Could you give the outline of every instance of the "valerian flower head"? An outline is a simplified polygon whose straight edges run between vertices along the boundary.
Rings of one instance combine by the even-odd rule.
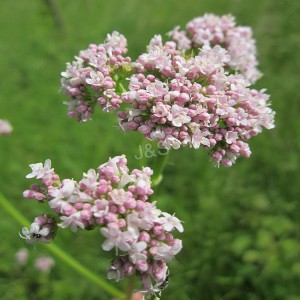
[[[193,49],[195,50],[204,46],[210,46],[219,45],[225,48],[228,52],[230,58],[227,64],[228,68],[241,73],[246,79],[253,83],[262,75],[257,68],[258,63],[256,57],[256,48],[255,41],[252,36],[252,31],[250,27],[242,26],[237,26],[234,17],[230,15],[221,16],[217,16],[213,14],[205,14],[204,16],[196,18],[187,23],[186,28],[185,35],[189,37],[190,44],[186,43],[185,51]],[[180,40],[177,36],[177,31],[168,33],[180,47]]]
[[[127,42],[124,36],[115,31],[111,34],[108,34],[106,41],[102,44],[97,45],[93,44],[89,45],[88,49],[81,51],[72,63],[67,63],[66,71],[61,73],[62,77],[61,82],[63,92],[70,97],[70,101],[65,103],[68,107],[68,115],[73,118],[79,121],[84,122],[90,119],[97,105],[101,106],[104,111],[111,111],[117,109],[121,102],[119,93],[118,95],[116,78],[120,77],[121,73],[131,69],[130,64],[131,58],[125,56],[127,49]]]
[[[182,249],[182,242],[173,236],[174,231],[183,232],[183,227],[180,220],[176,217],[158,209],[155,202],[149,202],[149,196],[153,194],[151,187],[151,178],[153,171],[147,167],[130,171],[127,165],[127,158],[123,155],[110,158],[108,162],[100,165],[97,170],[91,169],[84,173],[82,179],[78,182],[72,179],[65,179],[58,181],[44,180],[50,176],[59,178],[50,165],[50,160],[46,161],[45,165],[39,163],[30,165],[33,171],[29,177],[37,179],[41,183],[33,185],[32,189],[24,193],[27,198],[31,197],[39,201],[36,193],[42,194],[42,198],[57,215],[58,225],[53,217],[42,215],[36,218],[30,228],[23,228],[21,237],[30,243],[41,242],[46,243],[50,241],[56,232],[57,225],[61,229],[69,228],[74,232],[85,229],[89,230],[99,226],[99,232],[104,238],[102,245],[103,251],[113,251],[115,257],[108,271],[108,278],[118,280],[136,273],[141,279],[143,292],[149,287],[144,282],[150,282],[149,293],[153,291],[152,287],[162,286],[167,276],[168,270],[167,262],[171,261]]]
[[[237,26],[234,17],[207,14],[189,21],[182,31],[178,26],[168,33],[169,40],[164,42],[162,36],[157,34],[150,41],[146,52],[142,54],[133,62],[123,56],[126,52],[126,38],[116,32],[108,36],[106,42],[100,45],[90,45],[89,49],[81,52],[76,61],[67,65],[67,71],[62,73],[63,90],[73,99],[69,104],[69,115],[83,121],[89,118],[97,101],[106,112],[118,109],[119,124],[124,131],[139,131],[147,140],[158,142],[158,147],[168,149],[177,149],[187,146],[196,149],[203,148],[208,149],[211,158],[215,165],[232,166],[239,156],[249,157],[251,152],[248,142],[250,138],[262,132],[263,128],[270,129],[274,127],[274,112],[270,107],[269,95],[263,90],[258,91],[250,87],[261,75],[257,67],[256,47],[250,27]]]
[[[216,165],[232,166],[239,156],[249,157],[251,153],[248,143],[249,139],[261,132],[263,128],[270,129],[274,127],[274,113],[270,107],[269,96],[264,90],[258,91],[249,87],[251,82],[256,81],[256,73],[255,46],[249,29],[242,27],[236,27],[233,17],[219,17],[210,15],[191,21],[187,26],[187,33],[179,32],[177,27],[170,35],[174,40],[163,43],[162,37],[158,35],[154,36],[150,42],[146,53],[140,55],[134,64],[136,73],[130,77],[128,91],[121,94],[122,101],[131,105],[118,113],[121,127],[126,131],[140,131],[148,140],[157,141],[159,147],[170,149],[177,149],[187,146],[197,149],[202,147],[210,150],[210,156]],[[250,52],[239,57],[239,49],[246,49]],[[190,43],[185,42],[187,38],[192,35]],[[186,45],[187,49],[183,47],[182,40]],[[247,57],[243,62],[240,57]]]

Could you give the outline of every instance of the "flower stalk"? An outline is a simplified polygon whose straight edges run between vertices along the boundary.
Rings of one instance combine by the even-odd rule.
[[[157,187],[159,185],[163,178],[163,171],[166,165],[168,157],[168,153],[166,151],[166,153],[158,155],[157,156],[155,159],[154,163],[153,168],[152,167],[154,173],[152,179],[152,185],[153,187]],[[161,149],[160,151],[162,151]]]

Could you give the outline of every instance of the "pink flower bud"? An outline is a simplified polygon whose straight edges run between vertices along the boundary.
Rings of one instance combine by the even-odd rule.
[[[146,205],[145,204],[143,201],[137,200],[136,204],[136,208],[134,208],[138,211],[143,211],[144,210]]]
[[[118,222],[118,226],[121,228],[126,226],[127,224],[125,219],[120,219]]]
[[[179,96],[178,100],[179,100],[181,104],[182,102],[182,104],[189,101],[190,99],[189,95],[186,93],[181,93]]]
[[[118,219],[117,218],[116,214],[115,214],[111,212],[108,213],[108,214],[104,216],[105,221],[108,223],[114,222]]]
[[[144,231],[140,233],[139,236],[139,241],[143,241],[147,243],[149,243],[149,242],[151,238],[149,234],[145,231]]]
[[[138,131],[144,134],[147,134],[151,132],[151,130],[148,126],[144,125],[140,126],[140,128],[139,126]]]
[[[133,121],[131,121],[127,123],[128,128],[134,131],[138,129],[137,128],[139,127],[139,124]]]
[[[63,209],[63,213],[68,216],[69,216],[75,213],[76,211],[76,209],[71,205],[68,204],[64,206]]]
[[[128,210],[122,205],[119,205],[118,208],[118,213],[121,214],[126,214],[124,213]]]
[[[74,209],[81,210],[82,210],[83,206],[83,202],[76,202],[74,206],[76,208]]]
[[[226,158],[225,157],[222,161],[222,164],[226,167],[231,167],[232,165],[232,161]]]
[[[245,148],[240,150],[242,151],[240,152],[242,156],[247,158],[250,157],[251,153],[251,150],[249,148]]]
[[[147,271],[149,267],[147,261],[142,260],[138,260],[135,265],[136,269],[142,272],[146,272]]]

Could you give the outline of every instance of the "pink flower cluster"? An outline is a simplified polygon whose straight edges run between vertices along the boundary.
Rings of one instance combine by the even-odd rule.
[[[62,77],[61,82],[63,92],[71,98],[71,101],[64,103],[68,105],[68,116],[75,118],[79,121],[87,121],[91,116],[97,103],[105,110],[109,111],[118,108],[121,102],[119,92],[115,90],[116,84],[115,80],[119,80],[122,75],[123,70],[128,70],[130,58],[124,56],[127,51],[127,42],[124,36],[114,31],[112,34],[108,34],[104,44],[90,44],[87,50],[81,51],[72,63],[67,63],[67,67],[66,71],[61,73]]]
[[[134,67],[139,73],[134,75],[130,78],[129,91],[122,94],[122,100],[132,106],[128,109],[118,113],[121,126],[126,130],[140,131],[148,140],[157,141],[161,147],[177,149],[183,146],[187,145],[196,149],[200,147],[209,148],[212,159],[218,165],[231,166],[239,156],[249,157],[251,153],[247,142],[249,138],[261,132],[263,127],[270,129],[274,127],[274,113],[269,106],[268,100],[269,96],[263,92],[248,88],[248,82],[240,75],[229,75],[224,68],[225,63],[229,61],[228,51],[218,45],[211,48],[205,45],[197,56],[187,57],[178,51],[174,42],[167,42],[163,45],[161,36],[156,36],[151,41],[147,52],[139,57]]]
[[[250,27],[242,26],[236,26],[235,18],[231,15],[219,16],[212,14],[205,14],[204,16],[196,18],[187,23],[186,30],[181,31],[177,25],[168,35],[176,42],[179,50],[187,51],[192,50],[197,53],[204,46],[212,46],[219,45],[227,50],[230,58],[226,65],[230,70],[239,72],[248,80],[253,84],[261,75],[257,68],[258,62],[256,58],[256,48],[255,41],[252,37],[252,31]]]
[[[168,268],[167,263],[182,249],[182,241],[173,237],[172,232],[176,230],[183,232],[181,221],[173,215],[160,211],[156,206],[155,202],[150,203],[147,198],[154,192],[151,188],[151,180],[152,170],[146,167],[141,170],[135,169],[129,173],[125,156],[116,156],[100,166],[97,171],[90,169],[79,182],[69,179],[59,180],[58,176],[51,167],[50,160],[46,160],[45,164],[34,164],[30,165],[32,172],[26,177],[39,179],[41,184],[32,186],[30,190],[24,192],[24,198],[33,198],[39,201],[46,201],[60,219],[57,225],[61,228],[70,228],[74,233],[78,229],[91,229],[98,226],[101,234],[105,239],[101,247],[106,251],[115,250],[116,256],[108,272],[108,278],[119,281],[125,277],[135,274],[141,278],[143,291],[153,293],[159,291],[163,288],[168,277]],[[43,215],[35,219],[29,230],[23,227],[23,238],[30,243],[38,241],[47,242],[53,237],[56,231],[56,223],[53,217]]]
[[[0,119],[0,136],[3,135],[9,135],[12,131],[12,127],[8,121]]]
[[[184,145],[197,149],[201,147],[209,149],[211,158],[216,165],[232,166],[239,156],[249,157],[251,153],[248,143],[249,139],[261,132],[263,128],[270,129],[274,127],[274,113],[270,107],[269,97],[263,89],[259,91],[251,88],[249,84],[256,81],[260,74],[257,68],[256,51],[255,42],[252,37],[251,29],[247,27],[236,26],[234,18],[230,16],[219,17],[211,14],[207,14],[188,22],[185,31],[180,31],[178,26],[169,33],[170,39],[164,43],[161,36],[157,35],[152,38],[147,48],[147,52],[140,55],[136,61],[122,68],[123,73],[122,80],[127,77],[129,82],[124,90],[124,81],[115,80],[116,90],[123,91],[118,94],[118,103],[112,108],[119,108],[118,115],[121,127],[127,131],[139,131],[149,140],[158,142],[159,146],[168,149],[177,149]],[[109,108],[103,90],[97,90],[100,94],[98,101],[106,110]]]

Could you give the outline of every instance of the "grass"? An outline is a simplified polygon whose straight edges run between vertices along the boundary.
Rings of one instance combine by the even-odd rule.
[[[162,183],[157,190],[156,199],[162,208],[172,212],[185,221],[184,249],[171,267],[170,287],[163,293],[163,299],[278,299],[300,299],[300,290],[298,284],[300,275],[299,254],[299,205],[300,187],[298,183],[299,173],[300,130],[298,83],[300,62],[299,21],[300,3],[295,0],[262,0],[258,2],[235,0],[196,1],[192,0],[180,1],[171,0],[146,2],[135,0],[106,2],[93,0],[71,2],[55,0],[63,28],[58,28],[46,1],[29,0],[17,2],[3,1],[0,5],[0,104],[1,118],[10,120],[14,128],[13,135],[0,138],[0,190],[29,220],[43,211],[45,206],[22,199],[22,192],[29,186],[24,176],[29,172],[28,164],[51,159],[57,172],[63,176],[79,178],[83,172],[104,162],[111,156],[126,153],[131,167],[137,166],[137,161],[132,158],[137,155],[141,137],[137,134],[126,134],[115,128],[118,122],[113,116],[97,111],[92,122],[80,124],[66,117],[65,96],[59,93],[60,73],[76,53],[92,42],[99,43],[103,41],[107,33],[118,30],[127,37],[129,45],[129,55],[135,57],[145,49],[145,45],[154,34],[167,32],[176,25],[184,26],[187,21],[206,12],[235,15],[239,24],[252,26],[257,43],[263,77],[256,86],[266,88],[271,95],[273,109],[277,112],[275,130],[264,132],[251,141],[252,155],[250,159],[241,159],[231,169],[215,168],[209,163],[206,151],[185,149],[171,153]],[[0,211],[1,234],[3,241],[0,245],[0,294],[5,295],[3,299],[84,299],[109,299],[108,296],[58,262],[46,282],[35,282],[35,269],[29,269],[25,272],[29,279],[23,278],[15,268],[14,257],[17,250],[26,245],[18,237],[19,225],[3,211]],[[60,247],[104,278],[109,256],[100,251],[101,239],[98,232],[85,232],[76,236],[67,232],[61,232],[56,241]],[[38,247],[35,251],[31,249],[31,259],[47,251]],[[43,286],[49,289],[41,292]]]

